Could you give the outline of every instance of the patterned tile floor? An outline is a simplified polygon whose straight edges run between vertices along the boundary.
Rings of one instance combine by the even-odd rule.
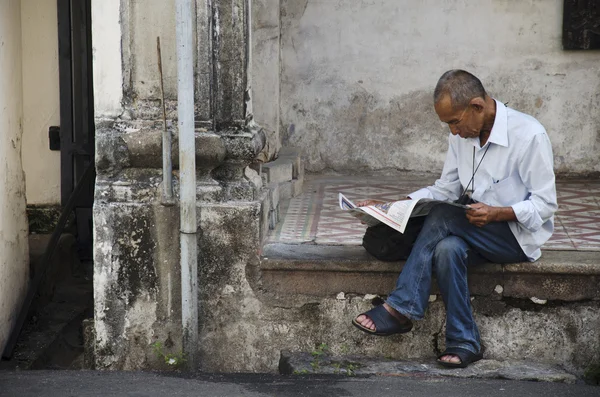
[[[287,243],[309,243],[323,245],[360,245],[365,226],[338,208],[338,191],[353,201],[370,198],[393,201],[417,189],[432,183],[435,178],[409,174],[392,177],[388,176],[382,177],[314,176],[306,179],[303,194],[289,201],[280,204],[280,221],[276,229],[271,231],[268,241]],[[556,250],[600,251],[600,180],[565,180],[557,182],[557,190],[559,209],[555,217],[555,231],[551,239],[544,245],[543,249]]]

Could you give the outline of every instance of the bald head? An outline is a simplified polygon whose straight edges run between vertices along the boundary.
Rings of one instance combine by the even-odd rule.
[[[477,77],[466,71],[456,69],[445,72],[439,79],[434,92],[434,104],[438,104],[441,100],[447,96],[449,98],[454,109],[462,109],[467,107],[472,99],[478,97],[485,99],[487,94],[481,82]]]

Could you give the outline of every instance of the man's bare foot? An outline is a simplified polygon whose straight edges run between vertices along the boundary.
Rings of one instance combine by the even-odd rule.
[[[450,354],[440,357],[439,360],[441,361],[458,364],[462,362],[461,361],[459,357],[455,355]]]
[[[364,327],[373,330],[371,331],[376,331],[376,327],[372,320],[368,316],[361,314],[355,320]],[[393,316],[398,319],[401,324],[404,324],[410,322],[410,320],[391,307],[387,303],[383,303],[384,308]]]
[[[478,353],[474,353],[467,349],[458,347],[449,347],[438,356],[437,362],[443,366],[449,368],[466,368],[471,364],[483,359],[484,354],[483,353],[484,348],[482,347]]]

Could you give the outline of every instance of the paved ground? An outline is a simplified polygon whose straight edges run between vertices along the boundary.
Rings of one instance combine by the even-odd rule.
[[[600,386],[591,386],[583,384],[568,385],[564,384],[493,380],[470,380],[404,377],[381,377],[359,378],[323,376],[319,377],[262,375],[201,375],[190,377],[151,373],[75,371],[33,371],[11,372],[1,371],[0,376],[0,396],[23,397],[41,396],[50,397],[133,396],[137,397],[216,396],[305,396],[318,397],[373,396],[450,397],[454,396],[467,397],[517,397],[539,396],[582,397],[600,396]]]
[[[338,203],[338,192],[343,193],[349,200],[356,201],[368,198],[391,201],[400,199],[409,193],[434,182],[436,176],[431,174],[403,173],[393,176],[342,176],[314,175],[306,177],[304,193],[288,202],[281,202],[280,221],[269,237],[270,243],[314,243],[320,245],[360,245],[366,226],[360,224],[356,219],[340,210]],[[559,208],[555,216],[555,230],[553,236],[542,248],[547,250],[588,251],[600,252],[600,180],[557,180],[557,193]]]

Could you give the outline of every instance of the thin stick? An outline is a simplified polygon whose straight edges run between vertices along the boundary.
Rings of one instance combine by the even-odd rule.
[[[171,135],[167,128],[166,113],[166,109],[164,95],[163,75],[162,64],[162,59],[160,41],[160,37],[157,37],[157,46],[158,66],[160,78],[160,85],[162,109],[163,125],[163,191],[166,201],[170,201],[173,199],[172,176],[172,163],[171,152],[172,148]]]

